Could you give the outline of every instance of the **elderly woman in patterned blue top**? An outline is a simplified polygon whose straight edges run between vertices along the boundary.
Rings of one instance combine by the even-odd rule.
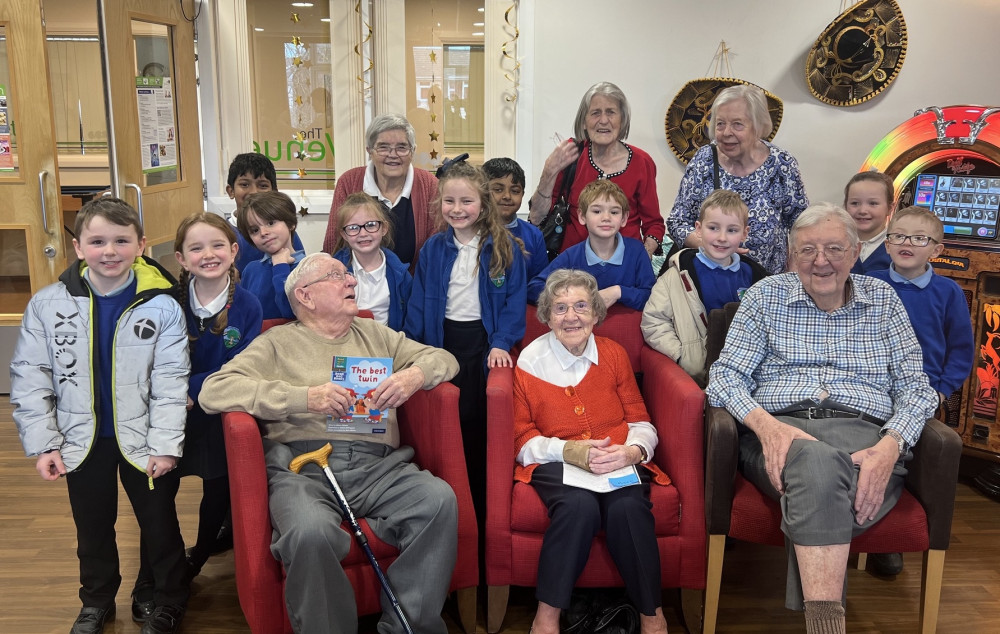
[[[749,208],[749,235],[744,244],[746,252],[771,273],[782,273],[786,267],[788,230],[808,204],[797,162],[789,153],[764,140],[773,129],[763,90],[753,85],[740,85],[727,88],[719,93],[713,104],[709,134],[718,150],[720,188],[736,191]],[[676,244],[697,248],[701,246],[700,232],[693,232],[702,201],[715,189],[713,175],[714,168],[711,147],[705,146],[700,149],[689,163],[680,184],[678,195],[666,224]]]

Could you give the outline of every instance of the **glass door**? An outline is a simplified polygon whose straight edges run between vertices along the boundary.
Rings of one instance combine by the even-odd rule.
[[[16,326],[31,295],[54,281],[66,266],[67,251],[71,246],[62,229],[58,175],[46,47],[41,4],[38,0],[4,0],[0,5],[0,326]]]
[[[173,240],[177,226],[182,218],[204,208],[193,21],[201,4],[188,0],[165,2],[161,0],[100,0],[106,59],[112,129],[110,133],[112,188],[137,208],[142,216],[148,244],[152,246]]]

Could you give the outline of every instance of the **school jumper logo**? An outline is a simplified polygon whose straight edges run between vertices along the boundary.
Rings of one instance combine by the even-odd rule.
[[[227,349],[231,349],[237,345],[241,339],[241,334],[239,330],[233,326],[229,326],[224,329],[222,337],[224,345]]]
[[[490,279],[494,286],[498,288],[502,287],[504,285],[506,277],[504,273],[498,276]]]
[[[147,340],[153,338],[156,334],[156,325],[151,319],[143,318],[136,322],[134,326],[134,334],[141,340]]]

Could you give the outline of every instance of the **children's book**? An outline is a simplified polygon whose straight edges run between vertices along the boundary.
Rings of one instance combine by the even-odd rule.
[[[334,356],[331,381],[347,389],[351,396],[353,405],[340,418],[328,417],[327,431],[332,432],[363,434],[378,434],[385,433],[390,410],[380,410],[373,407],[373,396],[375,391],[392,373],[392,358]]]

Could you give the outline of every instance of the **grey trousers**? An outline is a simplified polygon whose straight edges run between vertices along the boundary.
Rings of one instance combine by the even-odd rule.
[[[457,539],[457,503],[450,485],[409,462],[414,450],[366,442],[337,442],[328,462],[356,517],[365,518],[375,534],[382,540],[399,548],[400,556],[384,572],[414,632],[446,634],[447,628],[441,616],[456,559]],[[341,529],[342,512],[321,469],[315,464],[306,465],[298,475],[288,470],[288,463],[296,456],[322,447],[326,441],[297,442],[286,445],[264,439],[268,475],[270,516],[274,531],[271,551],[286,569],[285,600],[294,632],[301,633],[357,634],[358,625],[357,611],[352,587],[340,563],[351,547],[353,536]],[[404,631],[383,592],[382,599],[383,612],[377,631],[384,634]]]
[[[774,489],[766,472],[763,451],[756,435],[744,429],[740,438],[739,471],[763,493],[780,502],[787,557],[786,608],[796,610],[804,609],[800,576],[793,545],[819,546],[849,543],[853,537],[862,533],[888,513],[900,498],[906,472],[901,459],[896,463],[886,488],[883,504],[873,520],[867,520],[860,525],[855,521],[854,502],[857,491],[859,468],[852,463],[851,454],[879,442],[879,426],[857,418],[842,418],[811,420],[777,415],[778,420],[803,430],[819,440],[794,440],[789,449],[782,477],[785,492],[783,496]],[[846,595],[846,578],[842,603]]]

